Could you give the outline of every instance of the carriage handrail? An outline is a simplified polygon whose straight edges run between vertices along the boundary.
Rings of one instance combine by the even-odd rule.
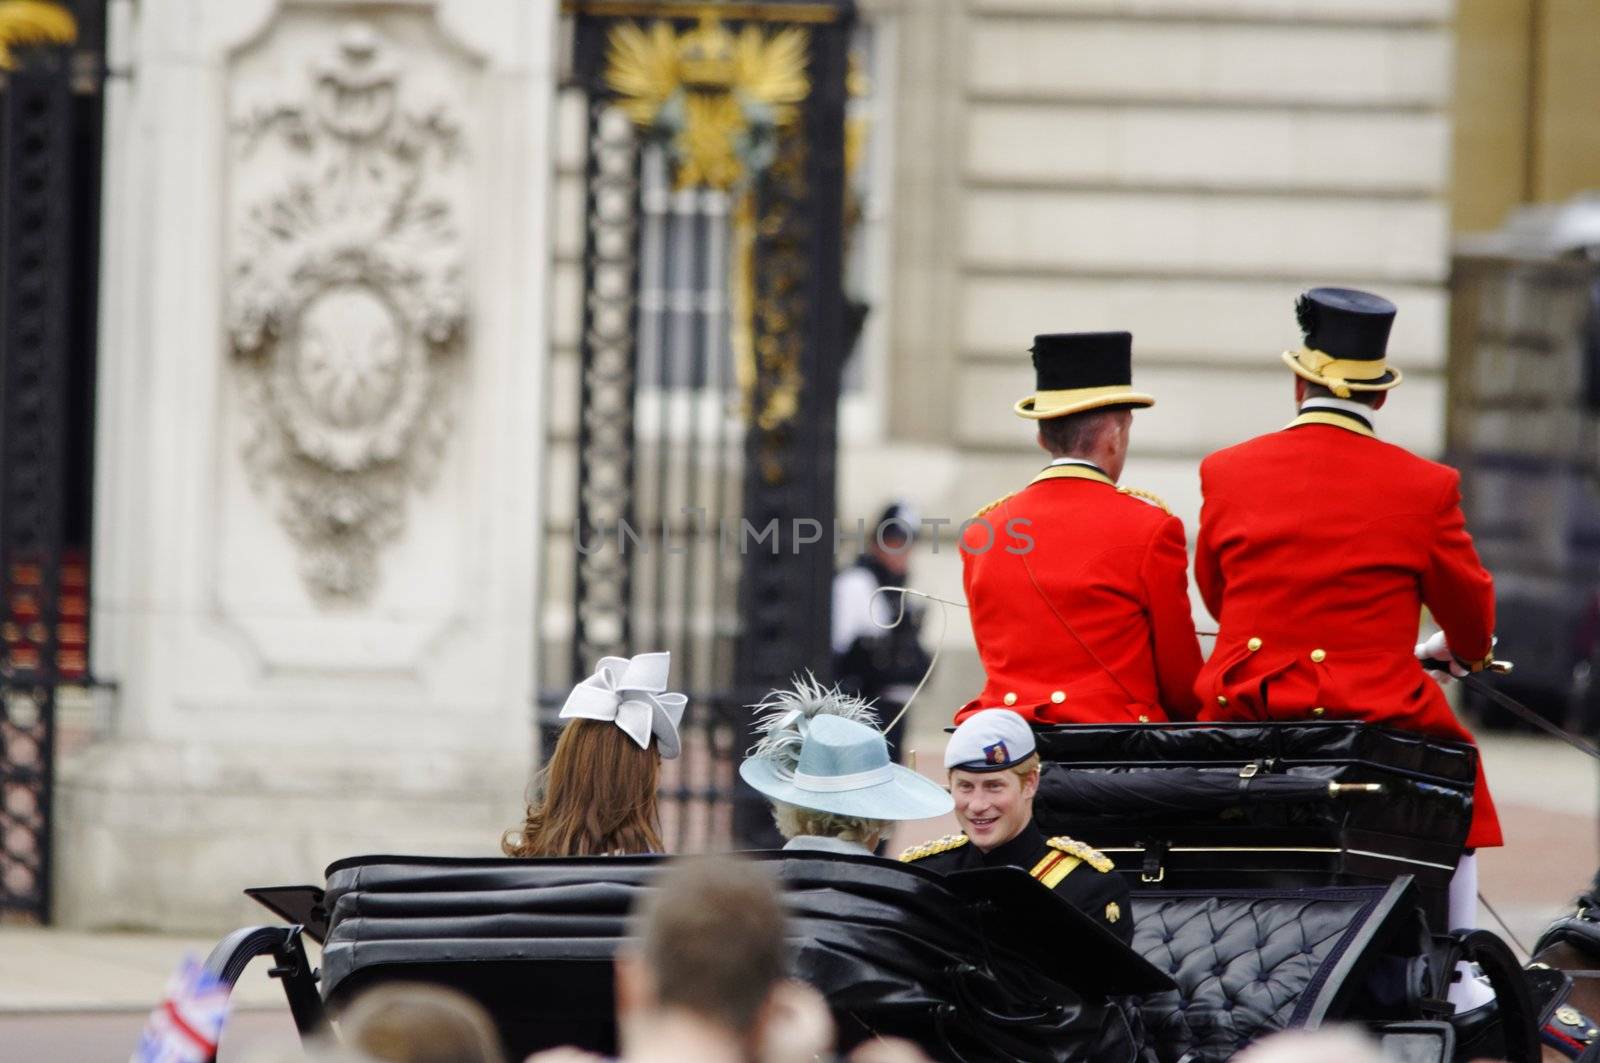
[[[289,927],[253,926],[236,929],[215,946],[204,962],[204,969],[229,987],[230,992],[250,963],[257,957],[271,954],[276,965],[268,971],[269,976],[282,980],[285,994],[297,1029],[304,1039],[326,1032],[328,1025],[326,1011],[316,988],[318,973],[312,969],[303,939],[303,927],[294,925]],[[214,1052],[207,1063],[216,1063]]]

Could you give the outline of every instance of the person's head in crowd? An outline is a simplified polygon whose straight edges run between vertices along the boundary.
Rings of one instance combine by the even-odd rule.
[[[662,852],[657,797],[661,760],[675,758],[679,752],[679,727],[687,702],[682,694],[666,692],[670,653],[643,653],[630,658],[603,657],[594,673],[573,689],[559,715],[567,722],[544,769],[538,799],[529,805],[523,826],[502,836],[502,851],[515,857],[636,854]]]
[[[903,578],[909,570],[910,556],[920,522],[920,518],[908,501],[897,500],[888,504],[880,515],[868,544],[868,553],[894,575]]]
[[[1033,806],[1040,779],[1040,762],[1031,728],[1022,716],[1008,709],[987,709],[972,714],[956,728],[947,745],[945,760],[956,817],[969,842],[985,853],[1015,838],[1033,820]]]
[[[618,954],[616,965],[617,1026],[625,1058],[644,1052],[665,1056],[668,1044],[711,1058],[755,1059],[775,993],[785,983],[788,959],[784,915],[775,881],[762,866],[725,855],[681,860],[665,870],[652,891],[634,913],[629,945]]]
[[[1383,1063],[1385,1057],[1371,1038],[1356,1028],[1330,1027],[1312,1031],[1293,1030],[1277,1033],[1262,1039],[1234,1057],[1235,1063]]]
[[[848,1057],[848,1063],[932,1063],[916,1044],[902,1039],[874,1037],[861,1043]]]
[[[505,1063],[500,1039],[488,1014],[475,1001],[455,990],[428,984],[392,983],[371,989],[356,998],[339,1022],[342,1043],[367,1059],[389,1063]]]
[[[757,742],[740,768],[741,778],[771,800],[775,823],[791,848],[834,848],[871,854],[894,821],[939,816],[951,811],[950,797],[936,784],[911,770],[892,763],[885,738],[870,704],[807,676],[797,679],[792,688],[776,690],[758,705]],[[845,845],[825,847],[816,840],[825,838]]]

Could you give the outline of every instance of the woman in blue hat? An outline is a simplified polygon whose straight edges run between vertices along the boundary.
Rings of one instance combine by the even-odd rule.
[[[810,849],[872,856],[894,821],[937,817],[953,810],[952,798],[940,785],[890,760],[887,744],[869,704],[806,677],[791,690],[775,691],[756,708],[763,715],[758,726],[761,738],[739,769],[745,782],[772,801],[775,823],[787,840],[784,849]]]

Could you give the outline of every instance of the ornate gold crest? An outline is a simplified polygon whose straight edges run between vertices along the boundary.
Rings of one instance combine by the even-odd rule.
[[[620,104],[635,124],[666,139],[674,157],[677,186],[731,189],[772,162],[777,129],[793,121],[810,88],[806,72],[809,32],[794,26],[768,34],[755,26],[746,26],[734,35],[714,11],[706,10],[696,27],[678,35],[669,21],[655,21],[645,28],[634,22],[620,23],[610,31],[606,83],[618,95]]]
[[[1113,924],[1119,921],[1121,916],[1121,910],[1119,905],[1114,901],[1108,903],[1105,908],[1105,917],[1107,922]]]
[[[77,37],[77,26],[72,14],[60,4],[43,0],[0,0],[0,70],[15,69],[16,61],[11,51],[11,47],[46,44],[73,44]]]
[[[768,428],[791,420],[798,408],[798,376],[780,373],[758,411],[752,408],[758,368],[753,323],[757,312],[754,270],[757,217],[750,179],[768,170],[778,157],[780,136],[794,123],[811,88],[807,67],[811,39],[808,30],[791,26],[769,32],[751,24],[732,32],[714,8],[707,6],[694,27],[680,33],[671,21],[623,22],[609,30],[605,83],[634,124],[666,145],[678,189],[702,188],[731,193],[733,227],[729,263],[730,319],[736,378],[744,413]]]

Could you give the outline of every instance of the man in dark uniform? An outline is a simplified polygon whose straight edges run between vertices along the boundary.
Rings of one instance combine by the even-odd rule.
[[[903,614],[896,594],[877,594],[878,589],[904,587],[918,519],[907,503],[897,500],[884,509],[870,540],[854,563],[838,572],[833,585],[831,638],[835,681],[843,692],[873,703],[886,732],[892,759],[899,759],[906,720],[899,715],[930,666],[930,658],[920,641],[923,608],[914,600],[905,600]],[[889,626],[898,614],[900,623]]]
[[[899,860],[942,873],[985,867],[1014,866],[1023,869],[1079,909],[1106,926],[1125,943],[1131,942],[1133,928],[1128,888],[1109,858],[1079,841],[1064,836],[1046,837],[1033,822],[1033,804],[1040,777],[1040,763],[1031,729],[1021,715],[1007,709],[988,709],[970,715],[951,736],[945,758],[956,815],[964,833],[947,836],[903,851]]]

